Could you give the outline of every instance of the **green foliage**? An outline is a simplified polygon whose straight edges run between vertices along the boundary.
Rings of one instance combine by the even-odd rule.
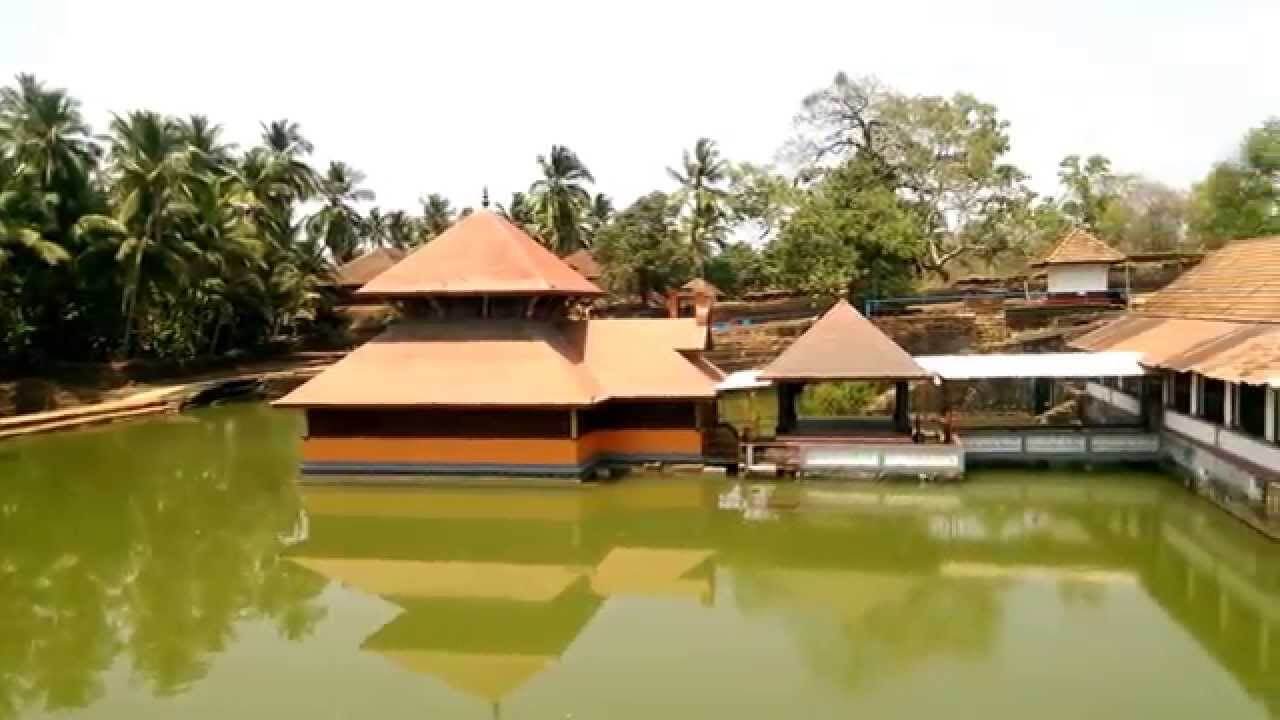
[[[853,416],[870,414],[884,389],[874,383],[856,382],[833,382],[807,385],[797,401],[796,409],[799,415],[814,417],[830,417]]]
[[[768,253],[781,283],[819,297],[831,298],[869,293],[881,297],[908,292],[914,283],[914,263],[920,257],[924,223],[917,210],[887,185],[872,162],[854,159],[832,170],[810,189],[782,229],[780,236],[768,246]]]
[[[537,236],[553,251],[563,255],[587,246],[586,218],[592,207],[592,197],[585,184],[594,182],[594,178],[586,166],[571,149],[553,144],[550,154],[537,159],[542,175],[531,187],[529,194]]]
[[[768,289],[772,283],[774,274],[766,256],[747,243],[735,243],[728,246],[709,260],[705,270],[706,279],[729,296],[736,297],[748,292]]]
[[[678,222],[680,207],[669,195],[655,191],[643,197],[616,215],[599,233],[594,251],[596,257],[603,267],[605,284],[616,292],[641,295],[651,291],[662,293],[687,281],[694,274],[695,260],[687,243],[683,241]]]
[[[1206,178],[1193,188],[1191,218],[1192,234],[1209,247],[1217,247],[1232,239],[1256,237],[1280,233],[1280,118],[1273,118],[1247,134],[1235,159],[1215,165]]]
[[[791,179],[769,167],[743,163],[732,166],[729,171],[730,183],[727,200],[730,223],[750,232],[756,241],[764,241],[773,238],[802,199],[804,193]]]
[[[201,116],[179,119],[141,110],[113,118],[104,151],[79,112],[79,105],[62,90],[49,89],[30,76],[20,76],[14,86],[0,90],[0,261],[6,268],[0,282],[0,365],[33,365],[44,360],[96,360],[111,356],[183,359],[262,345],[274,339],[308,333],[329,302],[321,288],[332,269],[322,241],[341,238],[349,247],[367,244],[366,224],[351,204],[368,199],[357,174],[340,164],[321,180],[305,162],[311,148],[296,123],[283,120],[264,125],[262,144],[239,155],[221,139],[222,128]],[[305,234],[293,215],[319,189],[325,190],[325,214],[346,213],[342,220],[359,231],[355,240],[339,232],[333,216],[312,221],[320,239]]]
[[[721,186],[728,176],[728,165],[721,156],[715,142],[706,137],[697,139],[692,153],[684,151],[680,169],[667,168],[668,175],[681,186],[675,197],[683,208],[681,216],[686,238],[700,274],[704,273],[713,248],[723,248],[725,243],[725,222],[727,215],[727,193]]]
[[[830,86],[807,97],[797,122],[802,132],[792,149],[807,166],[805,177],[820,177],[832,168],[855,160],[867,176],[876,178],[878,186],[912,207],[919,223],[914,265],[946,280],[953,265],[969,254],[993,254],[992,249],[1010,244],[1001,233],[1011,228],[1010,217],[1022,213],[1035,196],[1024,186],[1025,174],[1004,160],[1010,148],[1007,123],[999,117],[997,108],[962,92],[948,98],[903,95],[869,80],[854,81],[841,72]],[[848,264],[832,260],[826,263],[832,271]]]
[[[444,232],[456,220],[456,214],[450,201],[439,193],[432,193],[419,199],[422,209],[422,215],[421,222],[422,226],[423,242],[429,241]]]

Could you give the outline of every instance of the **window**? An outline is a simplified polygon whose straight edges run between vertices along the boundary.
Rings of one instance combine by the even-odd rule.
[[[1268,390],[1266,386],[1240,384],[1238,388],[1239,418],[1240,430],[1249,435],[1259,438],[1265,438],[1266,398]]]
[[[1124,392],[1135,397],[1141,395],[1144,378],[1141,376],[1126,376],[1119,379],[1119,389]]]
[[[1171,408],[1178,412],[1185,414],[1190,414],[1191,406],[1191,373],[1175,373],[1173,376],[1173,390]]]
[[[1201,378],[1201,400],[1199,417],[1221,424],[1226,424],[1224,417],[1226,386],[1224,381],[1211,378]]]

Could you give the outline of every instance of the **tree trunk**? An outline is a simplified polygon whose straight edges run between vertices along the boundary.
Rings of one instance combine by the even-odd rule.
[[[130,270],[129,277],[126,283],[124,305],[125,324],[121,351],[123,359],[127,359],[129,355],[130,343],[136,311],[138,290],[140,283],[140,269],[145,247],[145,240],[139,239],[138,249],[135,254],[133,266]]]

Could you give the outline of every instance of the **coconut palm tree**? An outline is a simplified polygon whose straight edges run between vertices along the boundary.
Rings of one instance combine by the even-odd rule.
[[[714,141],[704,137],[697,140],[692,153],[687,150],[683,153],[681,169],[667,168],[668,175],[682,186],[678,196],[685,208],[685,220],[688,230],[687,239],[698,264],[700,275],[704,272],[707,260],[710,256],[710,244],[723,245],[722,225],[725,214],[725,203],[728,193],[720,186],[728,177],[728,165],[722,158]]]
[[[200,253],[198,247],[181,232],[183,223],[196,216],[190,184],[197,180],[191,169],[189,153],[177,122],[153,112],[137,111],[124,117],[115,116],[111,123],[112,146],[110,171],[115,211],[110,215],[86,215],[77,224],[79,232],[94,243],[94,251],[109,250],[122,273],[122,312],[125,324],[121,352],[128,355],[140,304],[156,293],[185,278],[189,261]]]
[[[303,135],[299,124],[285,119],[281,119],[262,126],[262,149],[270,166],[270,176],[277,185],[275,201],[302,202],[314,197],[320,189],[320,179],[317,173],[305,160],[314,150],[312,143]]]
[[[11,214],[7,221],[11,244],[23,236],[22,246],[32,249],[45,259],[62,255],[47,245],[35,244],[29,233],[17,233],[18,225],[33,226],[45,242],[59,244],[69,251],[73,226],[80,214],[101,211],[101,199],[93,181],[102,153],[81,113],[79,102],[69,96],[64,89],[48,89],[32,75],[18,75],[14,86],[0,89],[0,147],[8,158],[7,181],[0,189],[19,193],[25,197],[20,203],[11,198],[6,203],[11,213],[20,205],[28,213],[20,223]]]
[[[615,208],[610,197],[602,193],[597,193],[592,198],[586,221],[586,228],[589,241],[593,244],[596,237],[601,229],[611,220],[615,213]]]
[[[69,260],[69,253],[62,245],[45,237],[44,232],[52,213],[48,196],[34,191],[29,178],[18,175],[15,161],[0,154],[0,269],[4,269],[10,258],[20,254],[30,254],[49,266]]]
[[[0,143],[8,148],[18,173],[32,178],[40,192],[57,192],[69,186],[87,186],[102,153],[81,113],[79,103],[61,89],[48,89],[31,74],[17,75],[16,86],[0,89]]]
[[[222,138],[223,130],[222,126],[210,122],[205,115],[192,115],[185,119],[177,121],[177,131],[180,141],[185,144],[190,155],[189,162],[194,173],[208,173],[220,176],[226,175],[232,170],[234,145],[223,142]]]
[[[309,219],[309,231],[324,242],[337,262],[344,263],[354,258],[360,250],[364,221],[355,204],[375,200],[375,193],[361,186],[366,177],[363,173],[342,162],[334,161],[329,166],[319,183],[320,193],[325,205]]]
[[[428,242],[444,232],[453,224],[456,215],[451,203],[447,198],[438,193],[431,193],[418,199],[422,209],[422,231],[424,242]]]
[[[364,219],[361,227],[362,239],[367,244],[376,248],[386,247],[390,245],[389,236],[388,220],[379,207],[372,207]]]
[[[586,246],[588,242],[583,229],[586,216],[591,204],[591,193],[585,188],[585,183],[594,183],[594,178],[583,162],[567,147],[553,145],[549,155],[540,155],[537,159],[542,175],[531,187],[529,193],[539,237],[553,251],[565,254]]]
[[[395,210],[386,214],[386,227],[387,245],[400,250],[405,250],[418,246],[421,235],[420,229],[417,222],[403,210]]]

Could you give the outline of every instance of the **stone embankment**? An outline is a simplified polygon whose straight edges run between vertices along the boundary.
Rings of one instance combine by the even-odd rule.
[[[61,430],[65,430],[177,412],[188,407],[250,392],[260,396],[277,397],[324,369],[341,357],[342,353],[302,353],[284,360],[232,369],[222,374],[208,374],[167,384],[151,384],[114,389],[109,400],[45,411],[0,417],[0,440]]]

